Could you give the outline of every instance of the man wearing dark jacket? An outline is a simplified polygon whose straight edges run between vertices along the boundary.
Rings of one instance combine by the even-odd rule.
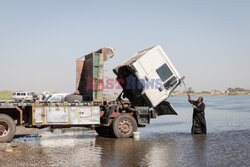
[[[188,101],[192,104],[193,108],[193,115],[192,126],[191,133],[194,134],[206,134],[206,128],[205,111],[204,113],[205,108],[205,104],[203,102],[203,97],[199,97],[196,101],[191,100],[190,94],[188,94]]]

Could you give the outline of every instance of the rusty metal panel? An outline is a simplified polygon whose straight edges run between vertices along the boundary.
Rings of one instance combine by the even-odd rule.
[[[81,78],[84,65],[84,61],[82,60],[77,60],[76,63],[76,85],[77,89],[79,86],[80,80]],[[75,91],[78,91],[75,93],[80,94],[79,90],[78,89]]]
[[[103,81],[103,66],[105,61],[114,56],[114,49],[112,48],[102,48],[94,52],[93,52],[87,55],[80,57],[76,62],[76,94],[79,94],[83,96],[83,100],[88,101],[103,101],[103,97],[98,95],[97,97],[96,93],[96,90],[101,91],[103,91],[102,83]]]

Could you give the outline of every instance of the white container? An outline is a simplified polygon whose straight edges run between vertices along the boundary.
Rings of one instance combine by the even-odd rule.
[[[133,132],[133,135],[134,139],[140,139],[140,132]]]

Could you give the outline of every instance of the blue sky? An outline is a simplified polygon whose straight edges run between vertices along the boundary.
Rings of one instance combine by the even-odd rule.
[[[181,74],[186,76],[186,84],[196,91],[209,90],[224,90],[230,87],[242,87],[250,90],[249,64],[250,60],[250,0],[219,0],[203,1],[199,0],[153,1],[142,0],[132,1],[113,1],[39,0],[6,1],[0,0],[0,69],[1,73],[0,90],[25,90],[42,91],[47,90],[61,92],[73,92],[75,88],[75,59],[103,47],[112,47],[116,49],[116,54],[108,63],[109,77],[115,77],[112,72],[112,68],[118,65],[137,52],[146,48],[156,45],[162,46]]]

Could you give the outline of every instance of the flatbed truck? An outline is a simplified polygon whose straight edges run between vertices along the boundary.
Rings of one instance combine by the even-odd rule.
[[[174,90],[181,82],[179,74],[168,57],[160,46],[155,46],[139,52],[134,55],[113,70],[117,77],[117,80],[122,88],[121,94],[113,101],[105,101],[101,98],[92,94],[99,92],[94,90],[87,90],[85,85],[82,87],[86,80],[86,76],[90,72],[84,72],[83,63],[80,64],[81,68],[80,73],[77,73],[77,90],[75,94],[68,96],[70,100],[63,102],[41,102],[37,101],[32,103],[26,102],[0,101],[0,142],[6,142],[12,140],[15,135],[16,130],[16,126],[24,126],[27,128],[42,128],[50,126],[55,128],[70,127],[90,127],[95,128],[96,132],[101,136],[105,136],[121,138],[125,138],[133,136],[133,132],[136,132],[138,127],[144,127],[150,123],[150,119],[162,115],[173,114],[177,115],[173,107],[166,100]],[[103,49],[89,55],[102,54],[106,60],[114,55],[111,48],[111,54]],[[96,67],[100,70],[101,64]],[[85,92],[89,96],[84,96]],[[101,77],[98,73],[97,77]],[[100,61],[100,56],[98,60]]]

